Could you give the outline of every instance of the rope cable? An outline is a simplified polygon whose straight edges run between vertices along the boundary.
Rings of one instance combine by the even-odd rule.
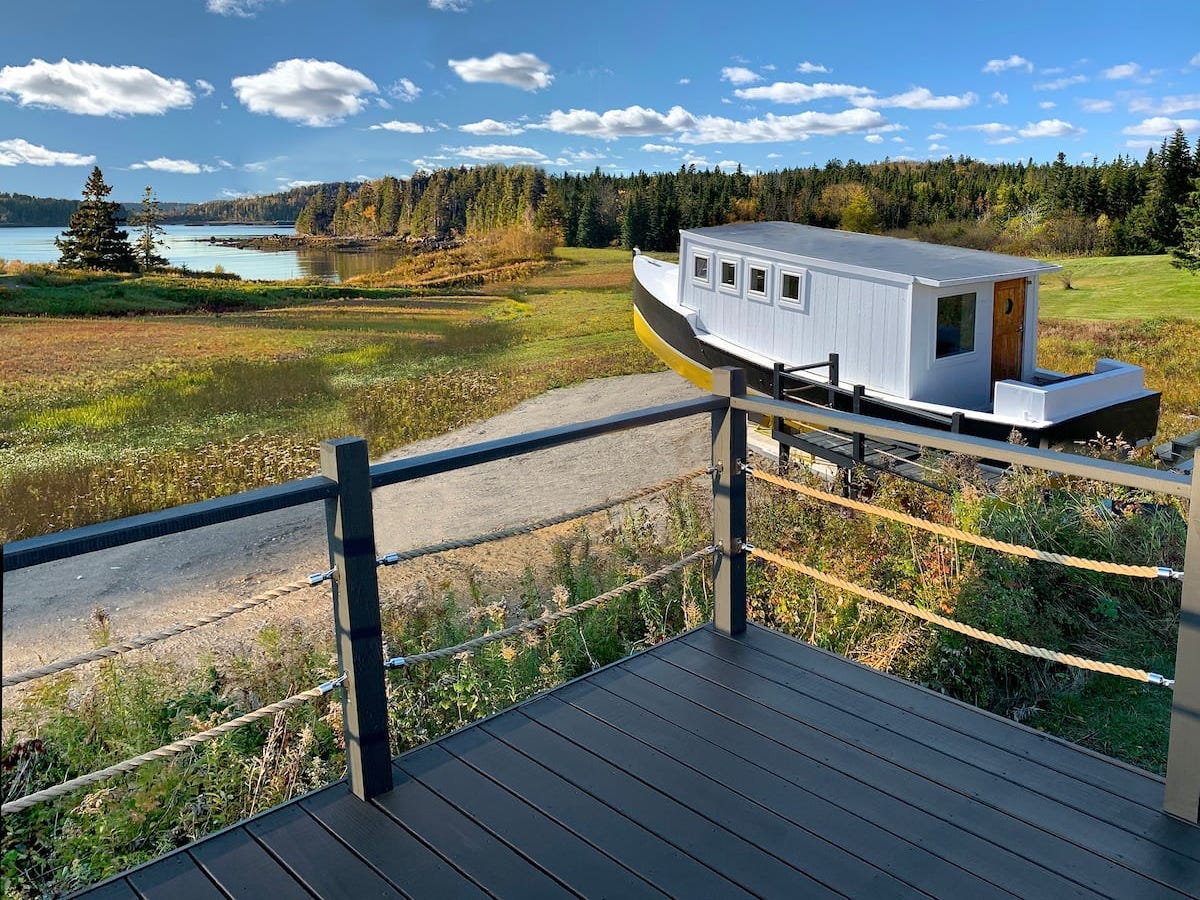
[[[919,528],[935,534],[1018,556],[1097,572],[1143,578],[1164,578],[1164,572],[1160,567],[1131,565],[1094,560],[1050,552],[982,536],[875,505],[825,492],[766,472],[750,469],[748,474],[755,478],[813,498]]]
[[[1170,687],[1174,684],[1173,680],[1148,671],[1095,660],[1038,647],[993,634],[875,591],[759,548],[748,548],[752,555],[778,566],[798,572],[816,580],[947,629],[994,645],[1030,656],[1080,668]]]

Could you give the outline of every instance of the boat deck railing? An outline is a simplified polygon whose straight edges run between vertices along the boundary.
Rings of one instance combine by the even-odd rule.
[[[1200,479],[1116,462],[991,441],[980,438],[748,394],[741,369],[714,369],[712,396],[375,465],[369,463],[366,441],[352,437],[321,443],[321,475],[250,492],[6,544],[0,558],[6,572],[318,501],[325,503],[330,566],[306,583],[332,582],[340,675],[335,679],[241,717],[248,721],[338,690],[342,696],[349,788],[365,800],[392,788],[385,678],[389,668],[417,663],[419,657],[384,659],[377,570],[412,554],[378,555],[372,513],[372,490],[611,433],[697,415],[711,417],[713,541],[648,578],[663,579],[684,566],[713,557],[714,627],[726,636],[744,633],[747,619],[746,574],[752,556],[772,565],[785,565],[876,602],[889,603],[890,597],[834,579],[752,545],[747,532],[747,480],[766,476],[750,464],[747,443],[747,416],[776,418],[880,441],[914,445],[1104,482],[1189,500],[1184,569],[1200,574]],[[1183,572],[1157,566],[1124,566],[1059,556],[973,536],[991,548],[1064,564],[1183,583],[1174,678],[1057,653],[1000,638],[992,641],[1016,651],[1150,682],[1174,690],[1163,810],[1195,824],[1200,818],[1200,576],[1185,581]],[[6,815],[88,783],[132,770],[128,761],[3,806]],[[947,619],[911,605],[888,603],[943,627],[955,627]],[[171,752],[184,752],[204,737],[200,734],[171,745]],[[432,657],[468,649],[483,639],[424,655]],[[136,759],[146,761],[169,754],[161,747]],[[971,636],[986,640],[998,637],[962,625]],[[146,644],[134,640],[113,652],[128,652]],[[235,720],[209,730],[220,733],[241,723]],[[5,677],[5,686],[28,679],[22,675]],[[885,514],[880,508],[861,503],[871,513]],[[966,532],[954,532],[954,539],[971,539]],[[610,595],[586,601],[594,606]],[[830,502],[856,502],[828,496]]]

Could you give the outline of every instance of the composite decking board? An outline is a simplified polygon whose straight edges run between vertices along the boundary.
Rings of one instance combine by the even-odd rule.
[[[127,878],[122,877],[90,889],[87,893],[88,900],[140,900],[139,896],[128,883]]]
[[[858,858],[861,865],[877,867],[913,888],[938,896],[971,896],[979,898],[1010,898],[1014,895],[866,818],[854,814],[821,795],[731,752],[724,742],[730,735],[724,732],[706,737],[675,724],[684,719],[672,719],[637,704],[638,699],[653,700],[644,696],[664,693],[658,686],[631,676],[608,682],[612,692],[587,680],[555,695],[696,771],[718,779],[747,799],[757,803]],[[689,716],[700,710],[681,710]]]
[[[367,862],[412,898],[479,900],[488,896],[481,888],[427,847],[374,804],[362,802],[346,788],[338,793],[324,791],[301,800],[300,805],[322,825],[336,834]]]
[[[331,900],[361,900],[365,898],[403,898],[404,894],[361,859],[346,845],[324,828],[295,802],[277,808],[269,815],[248,823],[246,829],[310,891],[319,897]]]
[[[818,791],[830,801],[855,814],[866,826],[850,847],[862,846],[876,826],[888,828],[897,837],[905,837],[937,858],[926,871],[933,877],[948,864],[959,870],[939,877],[937,891],[946,890],[984,896],[1000,887],[1010,896],[1028,897],[1046,890],[1058,898],[1102,896],[1042,866],[1033,865],[1007,848],[967,831],[926,811],[922,806],[903,802],[879,789],[894,774],[886,765],[868,766],[853,776],[807,756],[752,727],[766,715],[778,715],[728,694],[733,703],[708,700],[712,706],[727,709],[724,715],[694,701],[665,690],[647,691],[635,684],[644,678],[622,670],[592,682],[613,697],[650,710],[701,738],[725,748],[747,762],[804,789]],[[730,716],[730,711],[747,719],[743,724]],[[932,882],[919,884],[923,889],[934,890]],[[782,805],[786,796],[781,792],[778,796]],[[860,778],[874,778],[874,784]]]
[[[1158,811],[1153,811],[1037,763],[965,733],[920,718],[916,719],[877,697],[868,696],[823,677],[814,679],[805,669],[778,658],[755,653],[732,642],[704,644],[684,643],[671,647],[660,658],[671,660],[697,659],[691,654],[706,653],[727,665],[751,669],[783,687],[857,717],[875,728],[883,728],[955,759],[1018,786],[1016,793],[1025,796],[1030,792],[1072,810],[1122,830],[1192,861],[1200,863],[1200,830]],[[710,679],[719,682],[731,676],[723,666]]]
[[[701,862],[501,741],[494,739],[481,729],[467,729],[442,741],[443,747],[471,766],[519,795],[543,812],[641,874],[651,883],[668,888],[675,896],[694,897],[751,898],[750,894]]]
[[[1200,891],[1200,866],[1190,857],[1141,836],[978,767],[963,762],[933,744],[920,743],[899,732],[876,725],[869,714],[888,715],[878,702],[868,713],[846,711],[839,703],[855,708],[862,695],[848,696],[842,687],[808,677],[798,677],[786,663],[751,651],[741,652],[735,642],[728,642],[723,651],[766,676],[760,681],[738,683],[736,689],[751,699],[811,724],[834,737],[874,753],[927,778],[981,799],[999,810],[1044,830],[1048,835],[1060,834],[1096,855],[1098,863],[1106,859],[1125,867],[1126,871],[1142,873],[1186,893]],[[716,683],[736,676],[738,665],[705,653],[690,657],[685,652],[686,667]],[[662,657],[680,659],[679,654],[663,652]],[[1184,838],[1200,837],[1200,832],[1188,832]]]
[[[652,898],[664,900],[665,894],[532,806],[470,767],[436,743],[406,755],[397,763],[398,767],[437,793],[506,843],[581,896],[617,898]]]
[[[375,799],[374,803],[457,868],[498,897],[545,898],[574,897],[573,893],[535,865],[514,851],[470,817],[463,814],[441,797],[398,767],[393,766],[394,788]]]
[[[627,772],[517,711],[482,725],[487,732],[550,769],[600,801],[631,818],[751,892],[764,897],[830,898],[844,896],[819,884],[797,870],[679,802],[630,776]]]
[[[130,873],[128,879],[133,889],[145,900],[226,900],[226,894],[220,890],[187,853],[177,853],[163,859],[157,863]]]
[[[241,829],[234,829],[196,843],[189,848],[189,853],[210,878],[226,893],[237,900],[269,897],[273,900],[311,900],[313,895],[300,884],[259,844]]]
[[[622,767],[649,785],[675,797],[688,806],[831,889],[852,897],[882,896],[915,898],[929,896],[885,871],[864,862],[840,846],[802,828],[775,811],[742,796],[723,782],[730,773],[720,771],[715,759],[711,777],[679,764],[676,760],[584,712],[550,696],[529,706],[529,716],[604,757],[621,760]]]
[[[885,700],[898,708],[1004,748],[1008,752],[1037,762],[1072,778],[1085,781],[1157,812],[1162,809],[1163,779],[1151,773],[1099,755],[944,696],[930,697],[929,692],[889,674],[879,672],[817,647],[805,645],[807,652],[796,654],[796,639],[751,624],[737,640],[747,647],[782,659],[822,677],[834,679],[860,692]],[[723,638],[709,629],[684,635],[680,641],[699,646],[708,644],[705,638]]]

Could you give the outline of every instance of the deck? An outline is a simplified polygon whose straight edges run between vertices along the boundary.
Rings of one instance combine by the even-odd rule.
[[[323,897],[778,897],[1117,898],[1200,897],[1200,829],[1162,813],[1163,780],[751,624],[740,638],[723,637],[708,625],[395,759],[395,789],[369,803],[360,802],[343,781],[272,810],[80,894],[98,898]]]

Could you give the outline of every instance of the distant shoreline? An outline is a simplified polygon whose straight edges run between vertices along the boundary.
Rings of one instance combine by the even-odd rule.
[[[391,236],[381,237],[368,237],[286,234],[242,236],[232,235],[228,237],[210,236],[206,242],[213,244],[240,249],[250,249],[262,251],[292,251],[302,249],[312,249],[342,252],[365,252],[384,251],[416,253],[447,249],[460,245],[461,240],[428,238],[414,239]]]

